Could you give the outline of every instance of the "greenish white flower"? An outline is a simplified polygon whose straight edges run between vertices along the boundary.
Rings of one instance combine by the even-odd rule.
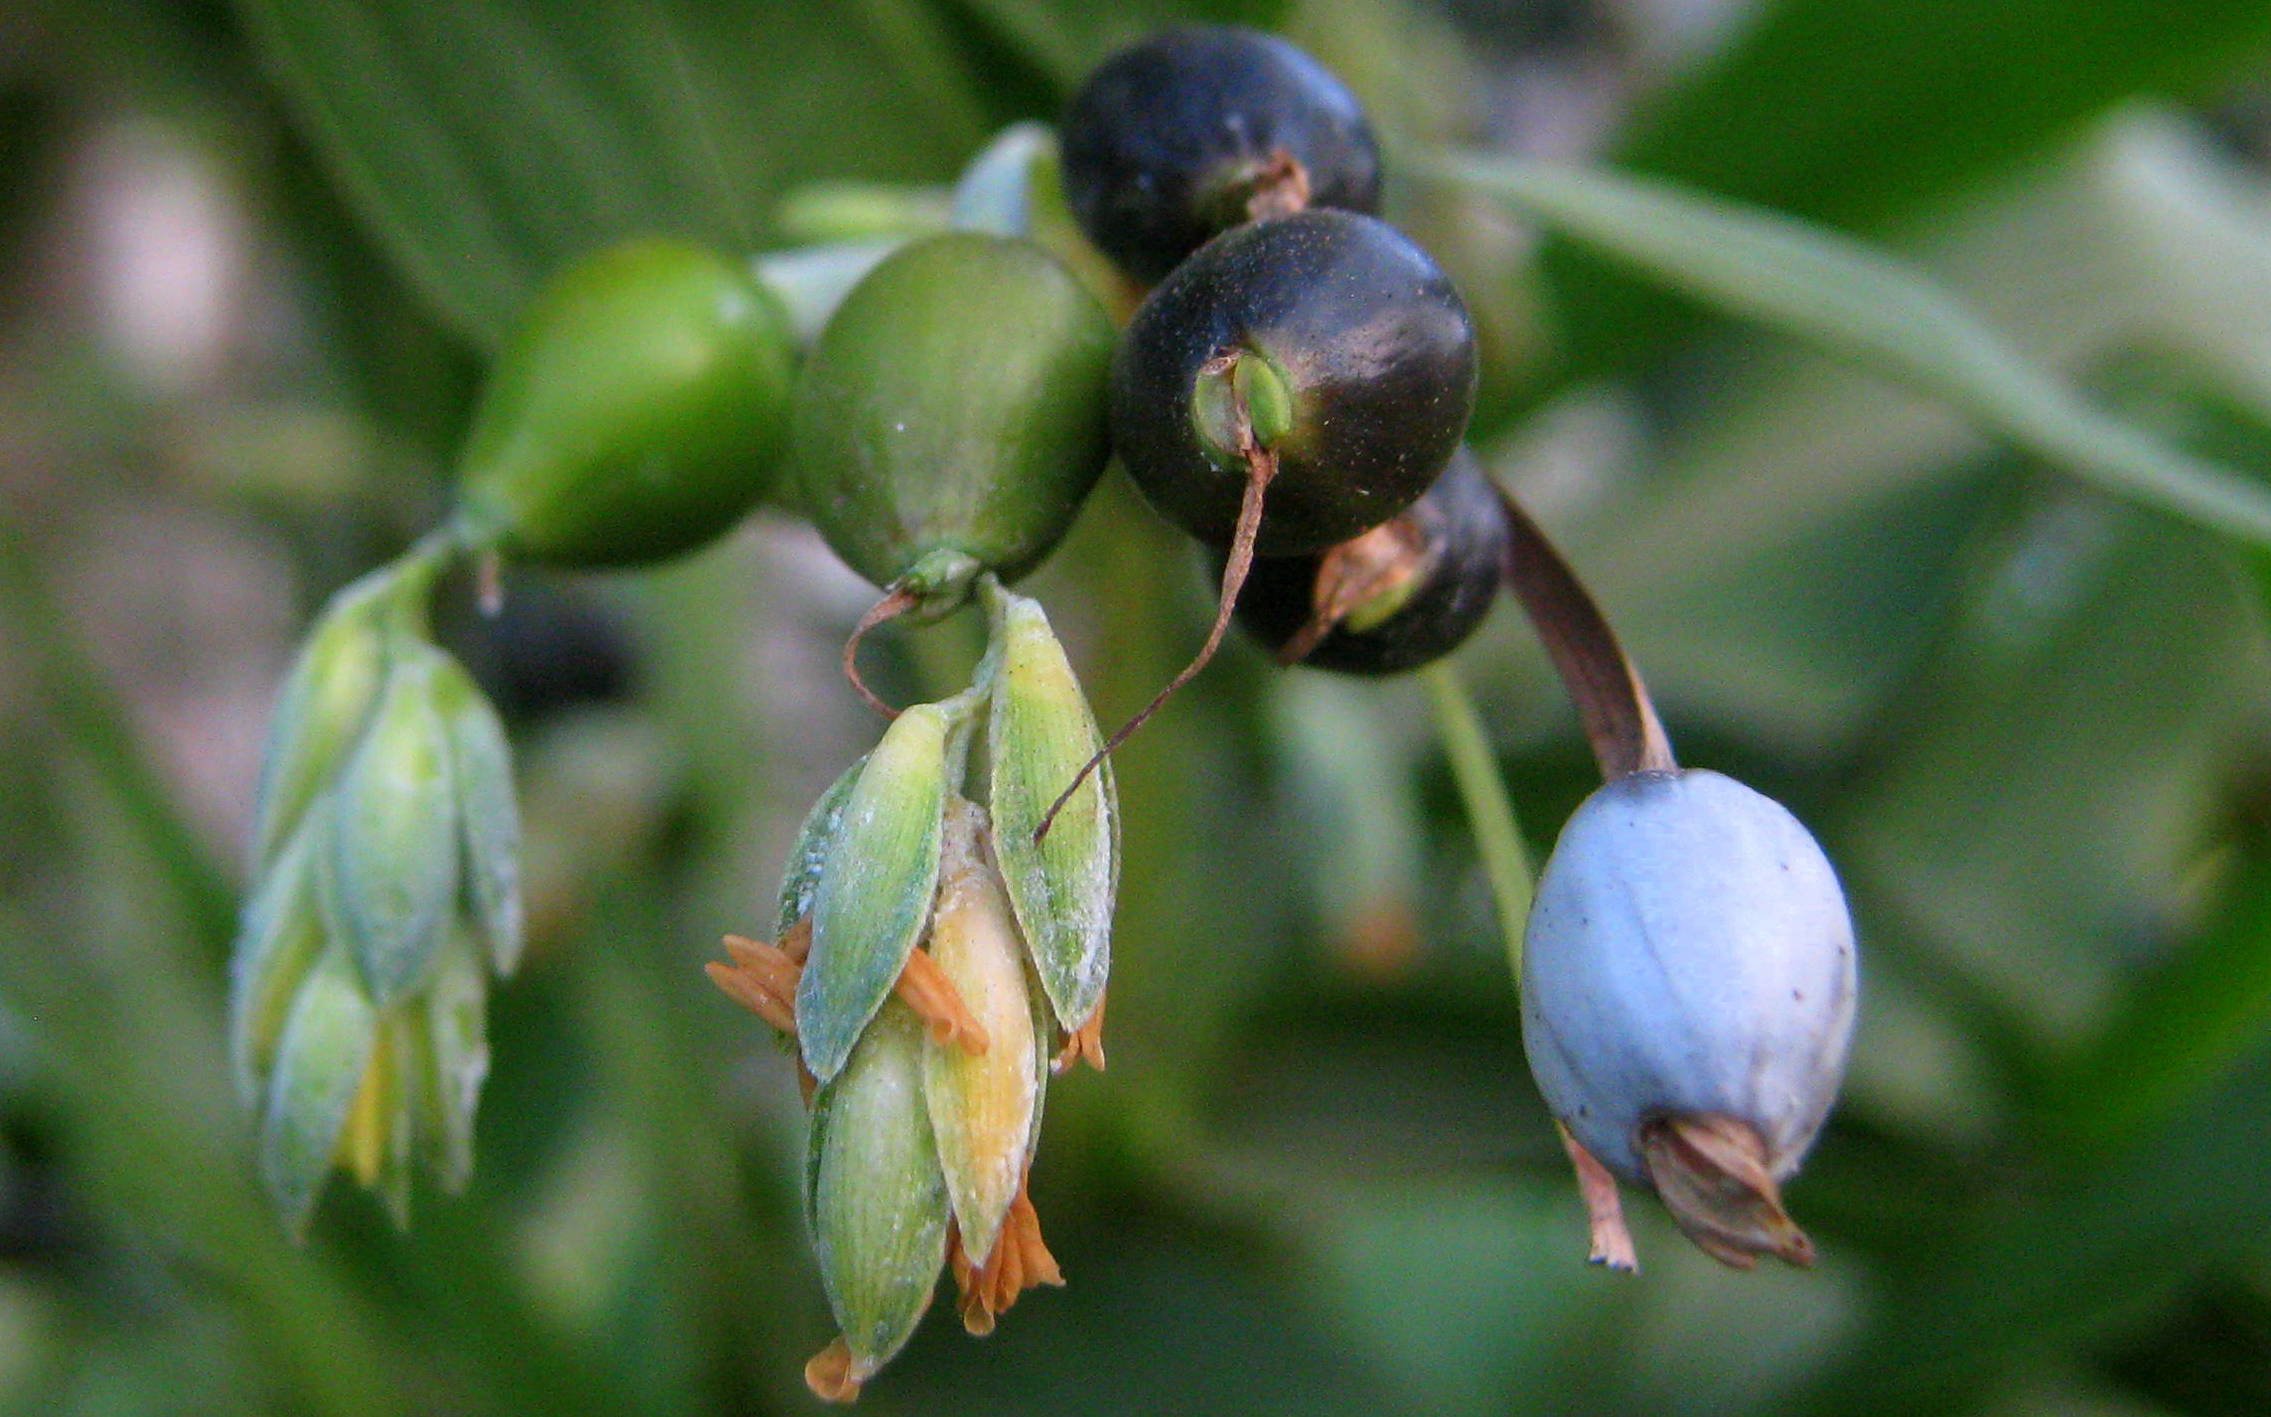
[[[842,1335],[806,1365],[807,1384],[824,1399],[847,1400],[901,1347],[928,1305],[942,1264],[954,1271],[966,1328],[984,1334],[1026,1287],[1063,1282],[1026,1192],[1057,1037],[1071,1035],[1070,1051],[1098,1059],[1118,827],[1108,771],[1076,793],[1045,843],[1034,840],[1042,813],[1100,743],[1092,716],[1041,608],[988,579],[982,580],[993,640],[969,691],[899,713],[873,752],[837,779],[804,819],[778,894],[775,942],[727,937],[730,960],[707,967],[724,992],[796,1039],[812,1114],[806,1182],[807,1213],[826,1291]],[[984,734],[987,771],[971,773],[972,741]],[[962,795],[971,777],[984,782],[985,807]]]
[[[231,963],[231,1061],[240,1094],[256,1116],[261,1173],[290,1230],[305,1233],[331,1171],[343,1168],[406,1218],[414,1170],[422,1163],[447,1190],[461,1188],[471,1169],[474,1118],[487,1064],[485,1018],[488,975],[510,971],[522,948],[517,814],[503,724],[463,668],[424,637],[422,605],[432,568],[415,557],[344,590],[318,623],[283,692],[264,770],[258,868]]]

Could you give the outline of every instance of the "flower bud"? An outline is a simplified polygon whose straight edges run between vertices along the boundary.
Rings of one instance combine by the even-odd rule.
[[[472,1173],[474,1129],[480,1093],[487,1075],[486,1008],[487,983],[482,952],[468,934],[460,931],[443,947],[425,994],[404,1011],[417,1087],[405,1104],[416,1109],[416,1129],[425,1161],[446,1191],[461,1191]]]
[[[345,950],[329,949],[300,984],[278,1043],[261,1121],[260,1156],[262,1176],[290,1232],[303,1235],[328,1174],[340,1152],[351,1110],[362,1092],[378,1036],[378,1017]]]
[[[437,700],[437,682],[449,660],[438,649],[404,635],[394,639],[386,682],[364,734],[340,776],[335,794],[329,877],[336,932],[346,941],[376,1004],[384,1007],[419,984],[456,910],[465,853],[460,841],[450,735]]]
[[[996,642],[1001,658],[989,729],[992,763],[989,790],[993,850],[1038,975],[1063,1028],[1075,1031],[1095,1013],[1107,985],[1111,923],[1118,876],[1118,819],[1115,782],[1108,759],[1066,800],[1045,838],[1035,842],[1036,831],[1058,793],[1101,748],[1101,735],[1062,647],[1037,601],[1003,591],[997,606]]]
[[[1523,958],[1525,1052],[1549,1108],[1583,1147],[1619,1176],[1654,1187],[1692,1239],[1723,1260],[1742,1265],[1764,1251],[1802,1262],[1811,1252],[1781,1210],[1777,1186],[1794,1171],[1830,1109],[1840,1083],[1854,1019],[1856,945],[1845,901],[1831,867],[1810,834],[1778,803],[1708,770],[1634,773],[1605,784],[1573,814],[1540,878]]]
[[[900,715],[878,743],[847,799],[813,898],[811,952],[800,979],[796,1007],[801,1051],[807,1068],[822,1083],[836,1076],[862,1032],[895,986],[928,918],[937,881],[946,793],[947,715],[934,705],[918,705]]]
[[[421,1159],[447,1190],[460,1189],[470,1173],[475,1110],[486,1069],[486,973],[510,970],[520,950],[519,826],[507,744],[499,718],[462,667],[423,637],[423,599],[439,562],[416,554],[342,592],[313,633],[280,707],[264,781],[262,852],[232,958],[229,1029],[232,1070],[241,1096],[258,1114],[261,1173],[290,1231],[303,1234],[334,1166],[376,1191],[399,1221],[407,1219],[414,1169]]]
[[[396,571],[390,567],[361,578],[336,594],[311,631],[285,682],[268,734],[257,798],[256,865],[271,863],[286,846],[312,801],[330,784],[344,756],[360,736],[385,678],[388,648],[385,620],[399,586]]]
[[[1024,1178],[1047,1063],[1027,986],[1024,951],[1000,877],[986,854],[984,812],[959,799],[949,808],[938,895],[927,950],[989,1041],[983,1053],[925,1036],[922,1071],[938,1149],[963,1249],[982,1267]]]
[[[849,1359],[830,1396],[848,1397],[902,1347],[927,1308],[946,1257],[949,1201],[925,1096],[922,1062],[923,1028],[910,1010],[891,1000],[876,1015],[836,1077],[815,1095],[807,1158],[807,1210],[823,1284]]]
[[[240,1098],[248,1108],[259,1106],[260,1090],[271,1069],[288,1016],[302,984],[323,951],[326,940],[316,882],[315,840],[329,830],[305,815],[283,850],[269,865],[246,909],[231,958],[230,1025],[231,1067]],[[314,816],[321,819],[329,804],[318,802]]]
[[[774,483],[784,440],[793,348],[785,314],[769,291],[735,262],[684,241],[648,239],[600,251],[567,270],[536,300],[506,344],[483,392],[461,463],[461,518],[470,536],[518,558],[588,567],[644,564],[699,547],[734,525]]]
[[[444,654],[432,658],[432,694],[448,743],[457,820],[462,830],[465,903],[488,951],[492,966],[499,977],[509,975],[517,964],[523,943],[524,915],[520,877],[520,823],[509,744],[497,712],[462,666]]]

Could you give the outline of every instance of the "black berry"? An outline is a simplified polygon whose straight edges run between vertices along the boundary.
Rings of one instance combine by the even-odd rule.
[[[1240,625],[1285,662],[1355,674],[1386,675],[1421,667],[1456,650],[1487,617],[1502,581],[1510,535],[1503,501],[1472,453],[1462,448],[1435,486],[1397,517],[1319,555],[1257,560],[1240,594],[1236,611]]]
[[[1440,474],[1464,436],[1475,398],[1476,354],[1473,324],[1455,287],[1427,255],[1389,224],[1360,214],[1317,210],[1233,229],[1207,244],[1151,293],[1124,334],[1111,371],[1111,422],[1113,445],[1153,507],[1206,543],[1231,545],[1253,468],[1237,443],[1239,422],[1248,423],[1256,446],[1275,460],[1255,551],[1266,556],[1318,552],[1384,522],[1418,498]]]
[[[1063,180],[1068,203],[1087,236],[1130,275],[1143,283],[1157,282],[1214,234],[1260,215],[1281,215],[1310,206],[1373,212],[1378,206],[1380,166],[1376,143],[1358,101],[1330,72],[1296,47],[1273,36],[1240,28],[1198,27],[1169,30],[1119,52],[1097,69],[1075,97],[1062,128]]]

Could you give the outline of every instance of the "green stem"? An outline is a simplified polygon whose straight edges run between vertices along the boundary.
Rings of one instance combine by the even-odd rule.
[[[88,655],[35,563],[32,550],[16,523],[0,518],[0,622],[13,626],[22,664],[50,708],[50,720],[89,763],[122,812],[168,887],[197,941],[218,955],[235,934],[235,892],[229,877],[177,807],[173,793],[144,750],[117,693]]]
[[[1532,872],[1514,811],[1470,695],[1451,666],[1440,662],[1420,674],[1428,689],[1438,730],[1490,884],[1512,973],[1519,988],[1526,923],[1532,899]]]
[[[421,639],[431,639],[431,599],[434,585],[444,571],[469,547],[464,528],[455,519],[431,532],[403,552],[388,569],[393,582],[386,592],[396,630]]]
[[[948,781],[961,784],[966,774],[970,746],[977,727],[991,701],[1001,661],[1001,638],[990,634],[988,647],[974,670],[972,683],[962,691],[939,703],[938,708],[949,718],[950,726],[946,745]]]

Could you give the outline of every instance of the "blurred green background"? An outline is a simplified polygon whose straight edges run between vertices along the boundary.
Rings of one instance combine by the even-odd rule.
[[[2138,426],[2251,474],[2271,466],[2271,6],[2203,0],[1411,0],[1067,0],[610,0],[576,7],[496,0],[31,1],[0,17],[0,1408],[27,1413],[680,1413],[808,1410],[798,1367],[831,1333],[797,1213],[801,1121],[788,1059],[700,976],[723,931],[759,929],[797,816],[876,729],[833,674],[834,649],[870,595],[802,527],[768,513],[715,549],[646,577],[515,576],[499,619],[447,593],[449,635],[512,716],[530,844],[532,957],[495,999],[477,1181],[460,1199],[421,1194],[410,1232],[336,1186],[304,1250],[287,1243],[259,1193],[222,1057],[224,975],[268,702],[312,607],[435,520],[484,350],[546,272],[612,237],[668,229],[752,253],[798,236],[781,203],[810,179],[945,182],[1001,123],[1048,117],[1111,45],[1189,12],[1284,27],[1364,94],[1398,159],[1439,141],[1615,164],[1854,233],[1927,270],[2011,340]],[[1122,753],[1126,856],[1108,1072],[1059,1081],[1033,1186],[1070,1288],[1033,1294],[983,1343],[938,1313],[862,1401],[879,1413],[2259,1413],[2271,1410],[2271,811],[2264,555],[2095,491],[1861,369],[1715,319],[1453,192],[1403,186],[1394,211],[1452,267],[1485,323],[1490,370],[1478,440],[1588,576],[1656,686],[1684,762],[1731,771],[1792,805],[1840,863],[1863,931],[1864,1009],[1847,1097],[1790,1199],[1823,1254],[1815,1272],[1718,1270],[1636,1197],[1640,1277],[1588,1269],[1581,1207],[1527,1073],[1485,881],[1418,687],[1280,674],[1240,648]],[[1114,477],[1035,585],[1109,721],[1136,708],[1199,640],[1207,569]],[[1518,614],[1504,608],[1462,659],[1536,853],[1593,780],[1576,728]],[[891,697],[956,682],[972,637],[953,627],[878,641],[875,676]]]

